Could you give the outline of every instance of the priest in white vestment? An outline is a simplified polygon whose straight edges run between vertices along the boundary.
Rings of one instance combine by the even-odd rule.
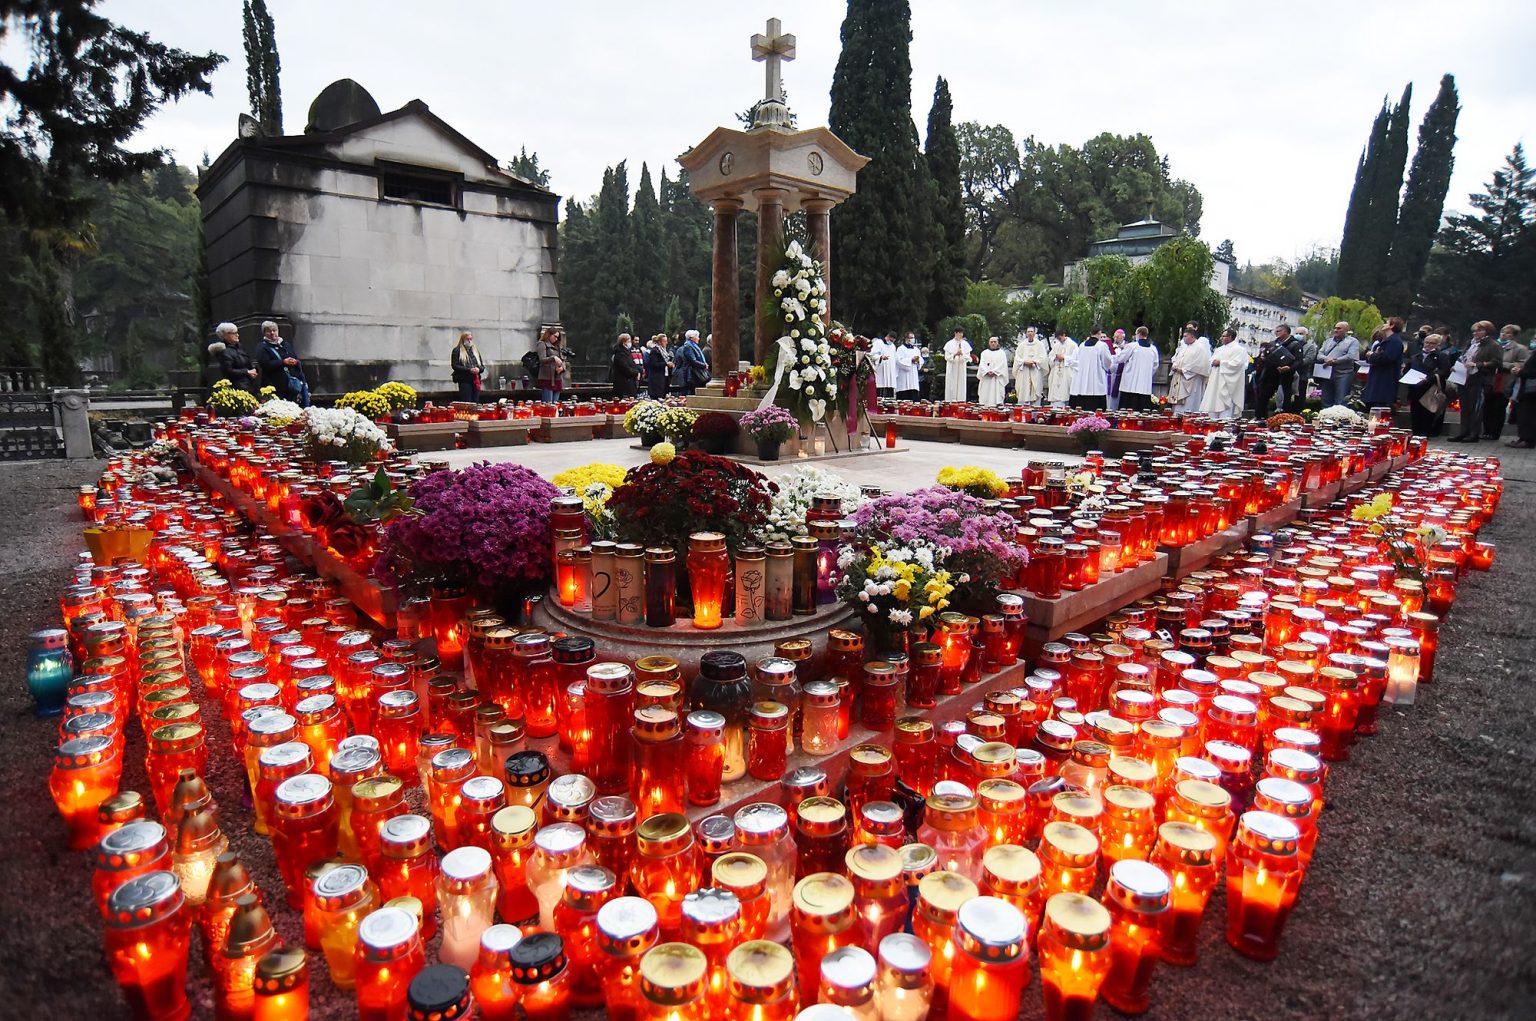
[[[1077,348],[1076,359],[1070,386],[1070,403],[1073,408],[1102,411],[1107,410],[1108,375],[1113,362],[1108,343],[1091,333]]]
[[[1208,339],[1198,335],[1195,329],[1186,327],[1172,362],[1169,381],[1169,396],[1177,411],[1184,413],[1199,412],[1213,356]]]
[[[1072,380],[1079,346],[1063,331],[1059,331],[1050,344],[1046,376],[1046,399],[1052,406],[1066,406],[1070,398]]]
[[[1237,341],[1235,331],[1228,329],[1221,334],[1221,343],[1212,356],[1209,374],[1199,410],[1204,414],[1220,419],[1235,419],[1241,416],[1244,404],[1245,379],[1250,357],[1246,347]]]
[[[985,406],[998,406],[1004,404],[1008,375],[1008,353],[1000,348],[999,338],[994,336],[988,339],[988,348],[981,353],[978,368],[978,402]]]
[[[1012,371],[1017,403],[1024,405],[1035,405],[1040,403],[1044,394],[1044,387],[1049,354],[1046,344],[1038,336],[1034,327],[1028,327],[1024,337],[1015,348]]]
[[[869,357],[873,364],[876,388],[879,396],[883,398],[894,398],[896,385],[895,358],[896,349],[893,335],[888,334],[884,337],[877,336],[872,339]]]
[[[909,334],[901,343],[894,354],[896,398],[900,400],[915,401],[920,398],[920,377],[919,368],[922,358],[921,353],[915,345],[913,337]]]
[[[1160,362],[1160,355],[1157,347],[1150,342],[1147,327],[1137,327],[1135,335],[1135,341],[1121,348],[1114,358],[1115,363],[1122,368],[1119,380],[1120,409],[1128,411],[1150,411],[1156,370]]]
[[[967,398],[968,370],[972,357],[972,346],[961,329],[956,329],[953,336],[944,346],[944,355],[946,368],[944,401],[949,402],[964,402]]]

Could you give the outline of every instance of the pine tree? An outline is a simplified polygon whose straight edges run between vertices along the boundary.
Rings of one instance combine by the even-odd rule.
[[[1440,221],[1454,166],[1455,128],[1459,111],[1458,96],[1453,75],[1447,74],[1442,77],[1438,94],[1428,109],[1419,129],[1418,141],[1400,211],[1388,264],[1377,303],[1380,307],[1406,315],[1416,296],[1425,271],[1431,247],[1440,227]]]
[[[566,203],[565,218],[560,227],[560,250],[557,265],[557,282],[560,299],[561,316],[572,344],[578,351],[599,351],[611,310],[598,308],[595,298],[594,287],[598,256],[595,220],[583,202],[573,199]]]
[[[667,298],[664,265],[666,250],[662,213],[647,164],[642,163],[642,170],[631,216],[630,249],[632,257],[628,282],[628,298],[625,306],[634,316],[639,327],[647,333],[660,329]]]
[[[541,167],[538,152],[528,153],[525,147],[521,147],[518,156],[510,161],[508,167],[511,173],[540,187],[548,187],[550,180],[550,171]]]
[[[1355,298],[1367,291],[1365,270],[1369,212],[1390,117],[1390,109],[1385,99],[1375,119],[1366,145],[1361,154],[1347,210],[1339,251],[1337,293],[1346,298]]]
[[[243,33],[247,70],[247,86],[252,115],[260,122],[263,132],[271,137],[283,134],[280,83],[280,62],[275,35],[275,26],[264,0],[245,0],[243,10]]]
[[[871,159],[860,173],[857,192],[833,213],[833,316],[864,332],[915,326],[926,317],[932,261],[932,190],[927,167],[920,155],[911,110],[911,17],[909,0],[850,0],[841,30],[842,47],[831,88],[830,128],[851,147]]]
[[[952,101],[947,81],[941,76],[936,81],[933,101],[928,117],[924,156],[936,192],[934,209],[936,228],[936,241],[927,322],[932,325],[958,311],[965,299],[967,280],[965,242],[965,209],[962,195],[959,145],[952,121]]]
[[[633,240],[629,214],[629,193],[626,161],[621,161],[617,166],[606,169],[594,212],[595,222],[594,240],[595,248],[594,270],[591,283],[591,296],[599,313],[597,327],[587,342],[589,351],[605,351],[614,339],[607,335],[608,316],[625,309],[633,294]]]
[[[1393,108],[1389,122],[1385,145],[1372,196],[1365,254],[1367,295],[1375,300],[1385,283],[1391,248],[1396,233],[1399,205],[1407,159],[1412,83],[1405,87],[1401,101]]]

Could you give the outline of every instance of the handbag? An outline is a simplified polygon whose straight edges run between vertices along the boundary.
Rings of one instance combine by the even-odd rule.
[[[1420,405],[1432,415],[1438,415],[1443,411],[1447,402],[1447,396],[1438,383],[1433,383],[1418,399]]]

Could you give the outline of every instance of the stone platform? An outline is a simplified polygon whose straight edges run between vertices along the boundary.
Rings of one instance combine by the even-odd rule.
[[[1167,554],[1157,553],[1147,562],[1121,572],[1077,592],[1064,592],[1060,598],[1050,600],[1023,592],[1025,613],[1028,620],[1025,645],[1031,661],[1038,654],[1040,646],[1065,634],[1078,631],[1135,601],[1157,592],[1168,572]]]

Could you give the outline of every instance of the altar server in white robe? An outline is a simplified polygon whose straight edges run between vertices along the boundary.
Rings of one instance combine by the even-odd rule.
[[[1046,344],[1038,336],[1034,327],[1028,327],[1024,338],[1015,347],[1012,371],[1017,402],[1023,405],[1038,405],[1043,398],[1046,370],[1049,354]]]
[[[1196,328],[1186,327],[1172,362],[1169,383],[1169,397],[1180,413],[1191,413],[1199,410],[1203,397],[1207,379],[1210,373],[1213,356],[1208,339],[1198,335]]]
[[[896,381],[896,372],[894,335],[889,333],[884,337],[877,336],[872,340],[869,358],[873,361],[876,387],[879,396],[883,398],[891,398],[895,397]]]
[[[1113,362],[1108,343],[1091,333],[1077,348],[1076,359],[1070,386],[1070,405],[1075,408],[1100,411],[1107,410],[1108,373]]]
[[[1065,406],[1070,399],[1072,378],[1074,373],[1079,346],[1063,331],[1058,331],[1055,337],[1050,344],[1046,377],[1046,400],[1054,406]]]
[[[1247,348],[1237,341],[1235,331],[1229,328],[1221,333],[1221,344],[1212,355],[1210,371],[1199,411],[1218,419],[1235,419],[1241,416],[1244,403],[1245,378],[1250,359]]]
[[[1120,378],[1120,409],[1130,411],[1150,411],[1156,370],[1160,362],[1160,355],[1157,347],[1150,342],[1147,327],[1137,327],[1134,342],[1124,346],[1115,356],[1115,362],[1122,367]]]
[[[919,368],[922,358],[920,350],[916,347],[913,336],[909,334],[901,342],[895,353],[895,377],[896,397],[900,400],[917,401],[920,397],[920,377]]]
[[[994,336],[988,339],[988,347],[980,355],[978,370],[978,402],[985,406],[996,406],[1004,404],[1008,375],[1008,354],[1000,346],[999,338]]]
[[[967,399],[968,368],[972,358],[972,346],[961,329],[955,329],[953,337],[944,345],[944,354],[946,367],[944,400],[948,402],[963,402]]]

